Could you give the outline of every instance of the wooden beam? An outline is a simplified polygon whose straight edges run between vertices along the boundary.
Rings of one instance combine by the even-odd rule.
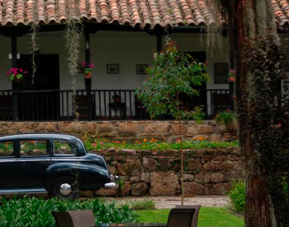
[[[13,92],[13,121],[17,121],[19,120],[18,111],[18,101],[19,97],[18,96],[17,91],[19,91],[20,87],[19,88],[20,84],[18,83],[13,83],[12,81],[12,90],[17,92]],[[17,38],[16,36],[12,36],[11,39],[11,43],[12,61],[12,67],[15,68],[17,67]]]
[[[156,38],[157,36],[157,51],[160,53],[162,49],[163,45],[162,44],[162,35],[161,34],[157,34]]]
[[[91,121],[92,119],[92,106],[91,87],[91,82],[92,78],[85,78],[85,84],[87,95],[87,115],[88,119],[87,120]],[[89,67],[91,54],[90,51],[90,34],[89,32],[85,32],[85,57],[86,67]]]

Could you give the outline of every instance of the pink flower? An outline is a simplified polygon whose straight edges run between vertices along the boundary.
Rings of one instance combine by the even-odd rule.
[[[230,70],[230,73],[235,73],[235,70]]]
[[[89,68],[94,68],[94,64],[92,63],[90,63],[89,66]]]
[[[103,145],[103,142],[101,140],[100,145]]]
[[[86,66],[86,63],[84,62],[83,61],[81,65],[84,67]]]
[[[92,146],[95,147],[96,145],[96,143],[93,143]]]
[[[20,71],[22,74],[23,70],[24,69],[19,69],[19,73]]]
[[[29,71],[24,71],[25,74],[29,73],[27,72]]]

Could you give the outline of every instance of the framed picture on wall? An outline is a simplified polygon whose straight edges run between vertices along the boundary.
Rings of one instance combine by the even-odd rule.
[[[228,71],[229,73],[228,67],[228,63],[215,63],[214,66],[214,84],[226,84],[230,83],[228,81]]]
[[[107,64],[107,74],[119,74],[119,64]]]
[[[147,71],[146,71],[148,67],[148,64],[137,64],[136,67],[136,73],[140,75],[147,75]]]

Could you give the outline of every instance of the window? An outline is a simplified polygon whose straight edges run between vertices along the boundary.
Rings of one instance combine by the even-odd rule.
[[[76,150],[74,146],[68,143],[63,141],[55,140],[54,143],[54,154],[57,155],[76,155]]]
[[[43,140],[31,140],[27,141],[21,141],[20,144],[20,155],[23,156],[39,156],[48,155],[47,145],[47,141]]]
[[[13,141],[8,141],[6,142],[0,142],[0,157],[10,156],[14,156],[14,148]]]

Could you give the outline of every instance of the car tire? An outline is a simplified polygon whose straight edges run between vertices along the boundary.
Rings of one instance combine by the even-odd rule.
[[[53,181],[52,186],[52,188],[50,194],[53,197],[55,197],[61,200],[74,200],[78,198],[79,196],[78,184],[75,178],[67,176],[63,177],[60,177]]]

